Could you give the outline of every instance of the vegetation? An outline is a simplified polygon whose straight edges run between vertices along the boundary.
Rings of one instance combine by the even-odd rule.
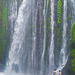
[[[71,22],[71,14],[68,14],[67,18],[69,22],[70,20]]]
[[[57,35],[57,40],[58,44],[61,38],[60,36],[61,34],[60,35],[62,26],[61,23],[62,25],[62,20],[61,15],[62,17],[62,11],[61,13],[62,9],[62,0],[58,0],[57,3],[57,21],[56,19],[57,25],[56,31]]]
[[[57,28],[57,41],[61,40],[60,39],[60,28]]]
[[[46,31],[47,33],[50,28],[50,18],[47,17],[46,22],[46,29],[47,29]],[[44,19],[42,22],[42,28],[44,28]]]
[[[74,72],[75,72],[75,24],[74,22],[72,29],[72,35],[71,44],[71,48],[72,50],[71,49],[70,60],[70,70]]]
[[[46,29],[47,34],[49,29],[50,29],[50,18],[47,18],[46,21],[47,26],[46,27],[47,31]]]
[[[48,42],[51,29],[50,20],[50,19],[47,15],[46,22],[46,40],[47,44],[46,44],[48,47]],[[42,20],[42,27],[44,30],[44,20]]]
[[[59,25],[61,22],[61,8],[62,4],[61,0],[58,0],[57,5],[57,17],[58,21],[57,21]]]
[[[75,49],[73,49],[71,50],[70,59],[70,70],[74,72],[75,72]]]
[[[3,53],[5,45],[5,36],[4,38],[5,32],[5,26],[6,18],[7,8],[5,8],[4,4],[5,6],[5,1],[4,0],[0,0],[0,60],[1,60]]]
[[[74,22],[72,29],[72,35],[71,46],[72,49],[75,49],[75,24]]]
[[[50,18],[47,17],[46,22],[47,26],[46,27],[46,33],[47,39],[46,39],[48,43],[48,38],[49,32],[51,29],[50,22]]]

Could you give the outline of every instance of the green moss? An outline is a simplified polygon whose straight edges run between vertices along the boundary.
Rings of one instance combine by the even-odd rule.
[[[71,14],[68,14],[67,18],[69,22],[70,20],[71,22]]]
[[[46,22],[46,31],[48,37],[48,31],[51,29],[50,24],[50,18],[47,17]]]
[[[5,45],[5,26],[6,20],[7,8],[5,6],[6,1],[5,0],[1,0],[0,3],[0,60],[1,60],[3,53]]]
[[[57,42],[59,43],[61,37],[59,36],[61,35],[60,32],[60,31],[62,27],[61,28],[62,21],[62,17],[61,19],[62,13],[62,0],[58,0],[57,3],[57,18],[56,22],[57,26],[56,30],[57,36]]]
[[[18,1],[19,4],[20,2],[20,0],[16,0]]]
[[[47,17],[46,20],[46,32],[48,32],[48,29],[52,29],[50,27],[50,18]],[[44,20],[42,20],[42,28],[44,28]]]
[[[72,29],[72,35],[71,44],[71,48],[74,49],[75,47],[75,24],[74,22]]]
[[[72,40],[75,41],[75,24],[74,22],[72,29]]]
[[[42,20],[42,28],[44,28],[44,20]]]
[[[59,25],[61,22],[61,8],[62,4],[61,0],[58,0],[57,5],[57,17],[58,21],[57,21]]]
[[[60,39],[60,28],[57,28],[57,41],[61,40]]]
[[[48,36],[49,32],[51,29],[50,22],[50,18],[47,17],[46,20],[46,40],[48,43]],[[42,27],[44,30],[44,20],[42,20]]]
[[[72,29],[72,33],[71,46],[71,50],[72,48],[70,55],[70,70],[74,72],[75,72],[75,24],[74,22]]]
[[[71,49],[70,60],[71,61],[70,70],[71,70],[75,72],[75,49],[73,49],[72,51]]]

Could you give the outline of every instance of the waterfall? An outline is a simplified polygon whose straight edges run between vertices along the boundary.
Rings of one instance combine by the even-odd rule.
[[[47,2],[46,2],[46,0],[44,0],[44,10],[43,10],[43,15],[44,15],[44,39],[43,39],[43,53],[42,53],[42,58],[41,58],[41,75],[43,75],[43,69],[44,69],[44,56],[45,56],[45,49],[46,49],[46,17],[47,17],[47,8],[46,8],[46,5],[47,5],[48,8],[48,0],[47,0]],[[46,4],[47,3],[47,4]]]
[[[67,47],[66,49],[67,43],[67,34],[66,36],[67,32],[66,34],[67,30],[67,25],[68,27],[67,20],[67,0],[64,0],[63,9],[63,25],[62,38],[62,45],[60,53],[60,57],[59,66],[57,70],[62,70],[65,66],[67,62],[68,58],[68,54],[67,56],[66,53],[67,49],[66,51]]]
[[[35,58],[36,60],[35,56],[36,48],[36,28],[37,16],[37,9],[36,11],[34,5],[35,7],[35,0],[33,0],[32,3],[33,4],[32,9],[32,70],[34,70],[34,66],[36,65],[35,62],[36,64]]]
[[[16,26],[14,24],[17,17],[17,1],[15,0],[11,1],[10,2],[10,6],[8,7],[12,9],[9,9],[9,13],[10,11],[9,15],[11,16],[8,16],[9,20],[11,23],[10,27],[11,25],[10,29],[11,27],[11,38],[12,38],[14,30],[14,26]]]
[[[30,12],[27,11],[29,11],[29,7],[30,7],[28,4],[29,0],[28,1],[24,0],[23,1],[19,9],[18,15],[16,20],[14,30],[13,37],[10,49],[9,54],[9,62],[8,60],[7,65],[6,72],[10,72],[14,67],[15,65],[18,70],[19,67],[19,71],[20,70],[19,66],[20,68],[20,59],[22,56],[21,52],[23,51],[21,51],[22,47],[23,41],[25,37],[25,29],[29,15],[30,15]],[[28,5],[28,6],[27,7],[27,5]],[[25,10],[24,11],[24,9],[25,9]],[[24,12],[25,12],[25,13],[24,14]],[[23,17],[23,15],[24,15],[24,16]]]
[[[11,32],[10,37],[11,38],[10,41],[11,42],[9,51],[8,58],[6,62],[6,66],[4,72],[2,73],[0,73],[0,75],[53,75],[53,71],[55,67],[57,71],[57,75],[59,70],[63,70],[66,64],[68,59],[67,50],[67,42],[68,44],[67,37],[67,31],[68,27],[67,14],[68,16],[67,9],[67,0],[62,0],[61,3],[63,3],[63,8],[62,6],[63,11],[62,13],[63,17],[61,17],[63,22],[57,25],[56,21],[57,16],[56,15],[57,10],[56,7],[58,3],[57,0],[20,0],[9,0],[9,8],[10,16],[9,14],[8,19],[10,24],[10,28]],[[75,4],[74,6],[75,1],[73,0],[72,0],[73,6],[74,8]],[[62,26],[63,27],[58,29],[58,26],[61,24]],[[19,6],[18,2],[19,3],[18,1],[22,2],[21,3]],[[55,52],[58,52],[58,54],[56,53],[55,55]],[[60,41],[60,45],[58,44]],[[60,40],[56,40],[59,39],[60,37]],[[59,35],[62,34],[62,36]],[[58,13],[57,15],[59,16]],[[60,48],[58,47],[61,46]],[[72,14],[74,14],[73,12]],[[59,64],[56,64],[57,63]]]
[[[54,64],[54,0],[51,0],[51,7],[50,5],[51,9],[51,40],[49,53],[49,72],[50,70],[49,75],[51,75],[53,74]]]
[[[67,32],[66,34],[67,28],[67,0],[64,0],[64,5],[63,9],[64,7],[63,14],[63,27],[62,40],[62,45],[61,52],[60,53],[62,58],[60,59],[62,60],[61,63],[63,66],[66,61],[66,43],[67,45],[66,40],[67,39],[66,36]],[[62,57],[62,55],[63,55],[63,56]]]
[[[75,21],[75,7],[74,9],[75,5],[75,0],[71,0],[71,4],[73,9],[72,12],[72,26]]]

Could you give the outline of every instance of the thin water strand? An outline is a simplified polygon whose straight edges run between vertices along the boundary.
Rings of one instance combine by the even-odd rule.
[[[51,40],[49,52],[49,70],[50,72],[48,73],[52,75],[54,67],[54,1],[56,0],[51,0],[51,7],[50,5],[51,9]]]
[[[68,54],[66,58],[66,54],[64,53],[66,53],[66,49],[67,39],[66,32],[67,34],[67,24],[68,26],[67,21],[67,0],[64,0],[63,9],[63,26],[62,39],[62,45],[60,53],[60,57],[59,66],[57,70],[58,71],[63,69],[66,64],[68,59]]]

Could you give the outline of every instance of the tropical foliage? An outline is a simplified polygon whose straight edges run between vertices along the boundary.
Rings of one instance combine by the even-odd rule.
[[[71,48],[72,50],[71,49],[70,60],[70,70],[74,71],[75,73],[75,24],[74,22],[72,29],[72,35],[71,44]]]
[[[3,53],[5,45],[5,26],[6,18],[7,8],[5,8],[4,4],[5,6],[5,4],[4,0],[0,0],[0,60],[1,60]]]

